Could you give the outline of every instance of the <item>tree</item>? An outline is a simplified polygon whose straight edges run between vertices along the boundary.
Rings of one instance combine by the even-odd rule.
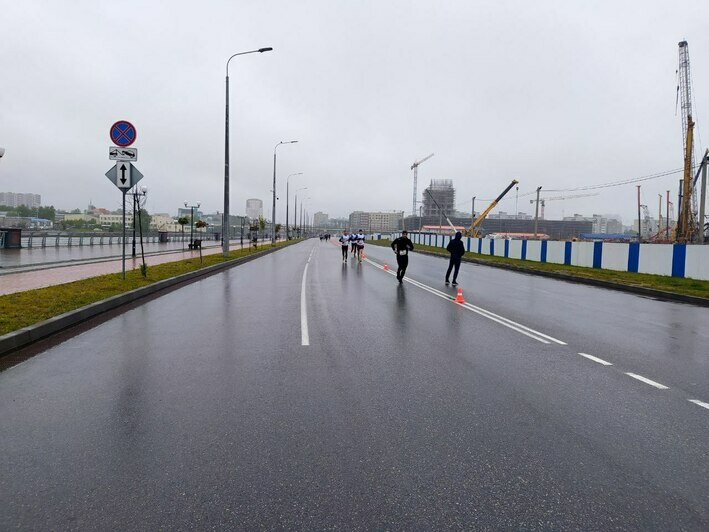
[[[266,227],[266,221],[264,217],[263,216],[259,216],[258,221],[259,229],[262,231],[264,231]]]
[[[282,224],[275,224],[275,232],[277,236],[279,234],[281,230]]]
[[[184,226],[188,224],[189,223],[189,219],[187,217],[183,216],[183,217],[178,218],[177,223],[181,225],[181,229],[184,236]]]
[[[203,220],[199,219],[195,224],[195,227],[199,229],[204,228],[206,228],[209,224]]]

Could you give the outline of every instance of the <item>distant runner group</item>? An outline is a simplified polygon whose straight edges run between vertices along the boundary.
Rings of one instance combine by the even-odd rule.
[[[349,233],[345,230],[339,239],[341,246],[343,263],[347,261],[348,251],[357,258],[360,263],[363,255],[365,236],[362,230],[357,233]]]
[[[449,265],[445,275],[445,283],[447,286],[450,282],[450,274],[453,273],[452,285],[456,286],[462,258],[466,252],[462,239],[462,232],[456,232],[455,236],[448,244],[446,248],[450,255]],[[391,246],[396,255],[397,265],[396,277],[398,282],[402,283],[408,266],[409,252],[414,250],[414,246],[412,242],[408,237],[408,232],[403,230],[401,236],[392,241]],[[341,245],[343,263],[347,261],[348,253],[356,256],[360,263],[362,260],[365,237],[361,229],[358,233],[350,233],[346,231],[338,238]]]

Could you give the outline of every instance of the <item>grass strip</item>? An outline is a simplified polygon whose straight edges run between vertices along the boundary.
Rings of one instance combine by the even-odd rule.
[[[272,249],[268,244],[256,250],[250,248],[230,251],[230,258],[224,258],[221,253],[205,255],[200,263],[199,255],[189,259],[148,266],[146,278],[142,276],[139,268],[127,271],[125,280],[121,278],[121,273],[113,273],[62,284],[0,296],[0,336],[8,333],[102,300],[173,277],[217,264],[247,256],[257,252]],[[275,247],[282,247],[296,243],[295,241],[277,243]]]
[[[709,299],[709,281],[648,274],[617,271],[549,263],[545,263],[478,254],[479,253],[467,252],[464,259],[473,259],[477,263],[493,265],[507,265],[523,271],[555,273],[569,278],[590,279],[624,285],[663,291],[674,294],[686,295]],[[424,245],[414,244],[416,250],[425,251],[448,258],[449,254],[445,249]],[[387,240],[369,241],[369,243],[382,246],[390,246],[391,242]]]

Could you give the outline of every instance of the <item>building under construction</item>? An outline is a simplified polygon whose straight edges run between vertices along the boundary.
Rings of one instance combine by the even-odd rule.
[[[452,215],[455,210],[455,190],[451,180],[447,179],[442,179],[438,180],[431,180],[430,184],[425,190],[423,194],[423,216],[431,216]]]

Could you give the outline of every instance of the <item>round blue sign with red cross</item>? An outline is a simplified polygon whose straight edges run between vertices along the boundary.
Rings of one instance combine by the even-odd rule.
[[[113,143],[121,147],[127,147],[134,143],[137,137],[137,133],[135,127],[128,121],[121,120],[113,124],[110,129],[110,137]]]

